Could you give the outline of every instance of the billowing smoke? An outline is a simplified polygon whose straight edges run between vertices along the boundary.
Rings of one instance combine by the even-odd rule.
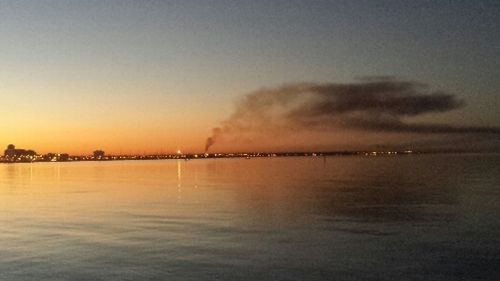
[[[205,148],[205,153],[207,153],[209,149],[215,142],[218,136],[221,132],[221,129],[219,128],[215,128],[211,131],[213,131],[212,137],[207,138]]]
[[[408,122],[408,118],[419,116],[426,114],[447,112],[464,106],[464,102],[449,94],[437,91],[431,91],[427,85],[410,81],[402,81],[383,77],[374,79],[367,79],[351,83],[327,83],[323,84],[311,83],[292,84],[272,89],[262,89],[247,95],[238,104],[235,112],[217,128],[213,129],[213,133],[206,143],[206,151],[225,134],[239,134],[251,132],[270,133],[276,130],[321,130],[329,132],[339,129],[349,129],[361,131],[432,134],[439,133],[477,133],[500,134],[500,127],[455,126],[444,124],[414,123]]]

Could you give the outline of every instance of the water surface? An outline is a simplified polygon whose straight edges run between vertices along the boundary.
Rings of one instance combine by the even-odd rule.
[[[459,155],[418,155],[399,157],[337,157],[184,160],[60,163],[0,164],[0,280],[499,280],[500,276],[500,155],[463,154]]]

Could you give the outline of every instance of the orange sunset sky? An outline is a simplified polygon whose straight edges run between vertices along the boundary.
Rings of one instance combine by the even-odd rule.
[[[263,88],[272,89],[299,83],[360,83],[359,77],[389,76],[398,81],[414,81],[428,85],[432,93],[445,93],[464,104],[419,112],[405,112],[395,116],[383,112],[384,121],[442,124],[473,127],[494,127],[500,124],[499,76],[498,35],[498,17],[480,5],[457,4],[445,15],[439,13],[445,3],[414,6],[401,3],[387,9],[370,2],[328,1],[307,2],[263,1],[197,3],[189,1],[166,2],[158,1],[58,1],[38,2],[9,1],[0,3],[0,94],[1,100],[0,147],[10,143],[39,152],[65,152],[73,154],[89,154],[97,148],[112,154],[174,153],[179,149],[187,153],[203,153],[207,137],[211,136],[213,128],[222,126],[248,94]],[[498,147],[496,128],[493,135],[446,136],[422,133],[371,130],[347,128],[342,120],[340,128],[309,130],[307,126],[288,130],[264,129],[241,136],[233,130],[211,147],[211,151],[229,151],[338,150],[345,149],[425,147],[430,143],[442,147],[451,141],[467,147],[484,144],[488,147]],[[472,24],[479,17],[482,24]]]

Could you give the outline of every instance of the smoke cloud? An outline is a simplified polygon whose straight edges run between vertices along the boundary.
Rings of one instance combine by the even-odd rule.
[[[343,129],[363,131],[428,134],[466,134],[471,133],[500,134],[500,127],[455,126],[446,124],[410,123],[406,119],[427,114],[448,112],[463,107],[466,103],[452,95],[437,91],[431,91],[427,85],[410,81],[401,81],[386,77],[378,77],[351,83],[307,83],[293,84],[271,89],[262,89],[248,94],[238,103],[235,112],[218,127],[213,129],[213,135],[207,139],[205,152],[225,134],[239,134],[251,132],[270,133],[276,130],[322,130],[328,132]]]

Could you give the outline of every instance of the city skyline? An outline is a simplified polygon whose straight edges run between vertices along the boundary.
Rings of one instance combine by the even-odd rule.
[[[98,148],[113,154],[137,154],[174,153],[179,149],[188,153],[204,153],[207,137],[214,137],[214,128],[223,128],[246,99],[262,91],[274,91],[295,85],[358,85],[367,81],[394,81],[426,85],[424,93],[448,96],[460,103],[435,111],[425,111],[417,115],[388,115],[405,124],[448,126],[459,128],[491,128],[491,132],[437,133],[407,131],[388,131],[386,122],[382,130],[354,130],[350,125],[321,130],[289,126],[247,131],[226,136],[210,147],[213,152],[249,151],[299,151],[425,148],[443,149],[456,147],[471,150],[499,151],[498,128],[500,122],[498,90],[500,58],[497,47],[500,43],[498,28],[500,5],[494,1],[427,2],[418,4],[390,1],[321,1],[309,3],[302,1],[255,1],[240,3],[229,1],[90,1],[78,2],[56,1],[0,1],[0,58],[2,62],[0,88],[3,106],[0,145],[4,147],[11,143],[44,153],[62,151],[73,154],[85,154]]]

